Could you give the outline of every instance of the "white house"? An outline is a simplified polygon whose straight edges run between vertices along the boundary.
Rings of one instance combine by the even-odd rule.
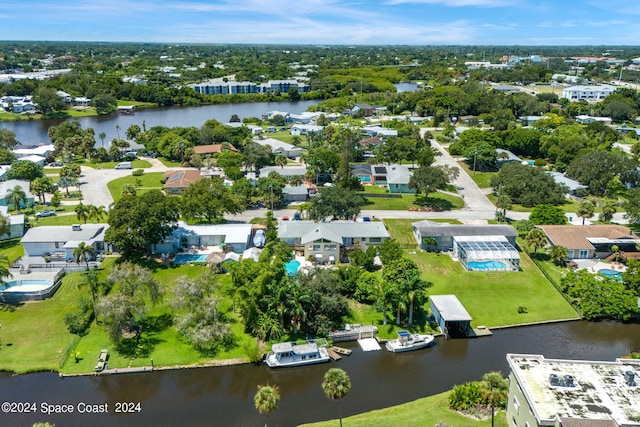
[[[586,86],[578,85],[576,86],[571,86],[563,89],[562,98],[578,101],[581,100],[585,100],[593,102],[601,101],[613,93],[616,89],[615,87],[608,85],[602,85]]]
[[[45,145],[39,145],[35,147],[31,147],[27,148],[26,147],[20,148],[15,149],[12,151],[16,157],[16,158],[21,159],[24,157],[36,155],[42,157],[47,158],[55,151],[55,147],[51,144],[47,144]]]
[[[260,169],[259,174],[260,177],[267,177],[270,172],[275,172],[284,177],[288,179],[294,176],[299,176],[304,177],[308,169],[304,166],[287,166],[283,167],[277,166],[268,166]]]
[[[71,226],[42,226],[29,229],[24,235],[21,241],[24,248],[25,257],[39,257],[48,254],[54,254],[58,253],[64,255],[64,259],[73,258],[73,251],[78,247],[81,242],[91,246],[95,249],[96,254],[102,253],[107,250],[108,245],[104,242],[104,235],[109,226],[108,224],[76,224]]]
[[[24,222],[25,214],[13,215],[8,215],[8,208],[5,206],[0,206],[0,214],[4,216],[9,218],[10,224],[10,229],[9,234],[0,235],[0,240],[4,240],[16,238],[24,236]]]
[[[290,131],[292,135],[298,135],[296,136],[304,135],[308,135],[311,133],[318,132],[322,131],[324,127],[315,125],[305,124],[296,124],[291,127]]]
[[[579,115],[575,117],[575,118],[578,123],[587,124],[595,122],[601,122],[605,124],[609,125],[612,123],[612,119],[608,117],[596,117],[588,115]]]
[[[281,154],[289,158],[295,158],[300,156],[303,150],[302,148],[292,145],[274,138],[267,138],[265,139],[254,139],[254,143],[255,142],[262,146],[268,146],[271,148],[271,152],[276,155]]]
[[[252,236],[252,224],[216,224],[190,225],[180,221],[177,228],[173,231],[172,235],[166,238],[162,243],[152,246],[152,251],[159,253],[173,253],[177,252],[182,248],[194,246],[200,247],[203,246],[219,246],[225,245],[234,252],[241,253],[249,248]]]

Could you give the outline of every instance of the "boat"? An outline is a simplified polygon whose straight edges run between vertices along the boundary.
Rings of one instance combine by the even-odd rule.
[[[272,351],[267,354],[265,361],[268,366],[272,368],[281,367],[288,367],[327,362],[331,359],[325,347],[319,347],[316,342],[309,342],[302,344],[287,342],[281,343],[273,344]]]
[[[401,330],[397,332],[399,338],[387,341],[385,345],[388,351],[396,353],[397,352],[405,352],[424,348],[432,344],[434,340],[434,336],[430,335],[412,334],[405,330]]]
[[[106,349],[102,349],[96,362],[96,364],[94,368],[94,371],[99,372],[101,372],[105,370],[107,366],[108,360],[108,350]]]
[[[335,346],[331,346],[330,349],[339,354],[348,356],[351,355],[352,351],[351,349],[347,349],[342,347]]]

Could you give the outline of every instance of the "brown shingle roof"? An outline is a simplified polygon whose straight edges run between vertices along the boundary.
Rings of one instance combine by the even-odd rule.
[[[610,239],[631,238],[636,238],[628,227],[617,225],[586,225],[582,226],[566,225],[541,225],[537,227],[543,230],[553,245],[558,246],[562,246],[568,249],[594,249],[594,246],[585,239],[590,238],[601,237]]]
[[[176,170],[172,171],[169,171],[164,174],[166,181],[164,185],[166,187],[176,188],[187,187],[192,183],[196,182],[202,178],[199,170]]]
[[[208,145],[195,146],[193,149],[194,153],[199,154],[208,154],[219,153],[223,151],[223,149],[228,149],[237,152],[238,150],[232,145],[228,145],[227,147],[223,147],[223,144],[212,144]]]

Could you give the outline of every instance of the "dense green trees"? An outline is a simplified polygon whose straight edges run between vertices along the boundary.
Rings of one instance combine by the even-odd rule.
[[[26,160],[17,160],[11,164],[11,168],[7,171],[6,175],[6,179],[14,179],[30,181],[44,176],[44,170],[42,166],[34,162]]]
[[[180,211],[183,217],[192,220],[205,219],[209,224],[219,222],[223,219],[223,214],[237,214],[244,210],[238,199],[234,194],[231,189],[225,186],[223,181],[217,177],[210,179],[201,179],[189,185],[182,194],[180,201]]]
[[[511,199],[513,203],[518,203],[530,207],[542,204],[549,204],[556,205],[561,204],[564,200],[568,190],[564,185],[556,183],[550,175],[545,173],[542,169],[516,163],[510,163],[503,166],[500,170],[498,174],[491,178],[491,185],[495,192],[501,195],[508,195]]]
[[[450,181],[450,177],[442,166],[421,166],[415,170],[408,183],[409,188],[415,189],[419,192],[424,193],[426,198],[429,194],[446,188]]]
[[[114,245],[121,251],[123,258],[127,259],[143,255],[150,249],[150,245],[159,243],[173,231],[178,218],[178,203],[177,198],[167,197],[159,190],[152,190],[139,196],[124,196],[114,203],[113,207],[110,209],[108,222],[110,226],[105,235],[105,240]]]
[[[359,213],[364,200],[352,190],[338,187],[324,187],[317,196],[312,199],[309,214],[310,219],[319,220],[329,217],[347,220],[356,217]]]

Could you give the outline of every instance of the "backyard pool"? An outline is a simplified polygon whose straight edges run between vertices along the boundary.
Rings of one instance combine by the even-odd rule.
[[[50,280],[14,280],[3,283],[0,287],[0,291],[5,292],[20,293],[33,292],[37,292],[46,290],[50,288],[54,283]]]
[[[468,270],[473,271],[493,271],[498,270],[502,271],[507,270],[506,266],[503,262],[497,261],[469,261],[467,264]]]
[[[614,270],[610,269],[601,269],[597,272],[606,277],[616,279],[614,280],[622,281],[622,273],[619,271]]]
[[[175,257],[172,264],[180,265],[197,262],[204,262],[208,259],[208,254],[192,254],[179,253]]]
[[[285,263],[284,267],[288,275],[291,276],[295,275],[300,267],[301,263],[299,261],[295,260],[291,260],[286,263]]]

